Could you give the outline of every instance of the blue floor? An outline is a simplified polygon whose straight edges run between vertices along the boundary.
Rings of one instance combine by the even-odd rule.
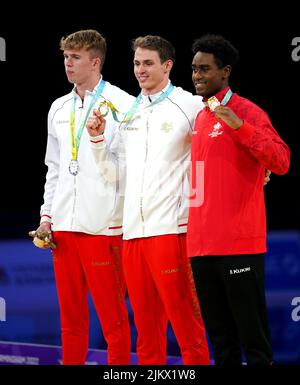
[[[29,238],[28,240],[0,241],[0,340],[18,343],[25,343],[57,346],[61,346],[60,335],[59,312],[50,251],[34,248]],[[266,257],[266,291],[274,352],[275,361],[279,363],[300,363],[300,232],[270,232],[268,236],[268,253]],[[90,302],[90,349],[106,350],[106,346],[99,323],[91,299]],[[180,352],[172,330],[169,326],[167,352],[169,356],[180,357]],[[133,351],[135,351],[136,337],[136,332],[133,322],[133,317],[129,301],[127,300],[131,325]]]

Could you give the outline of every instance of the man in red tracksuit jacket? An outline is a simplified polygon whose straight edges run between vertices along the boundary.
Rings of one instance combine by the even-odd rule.
[[[228,85],[228,81],[232,68],[238,59],[238,53],[231,43],[219,35],[206,35],[195,41],[193,47],[192,78],[197,94],[202,96],[206,107],[199,112],[195,122],[192,149],[191,189],[190,210],[188,228],[188,249],[204,322],[214,350],[215,365],[241,365],[243,351],[248,365],[267,365],[272,363],[272,351],[265,298],[264,281],[264,254],[266,250],[266,219],[263,187],[265,170],[268,169],[277,174],[284,174],[288,171],[290,159],[290,151],[273,127],[266,113],[253,103],[231,91]]]

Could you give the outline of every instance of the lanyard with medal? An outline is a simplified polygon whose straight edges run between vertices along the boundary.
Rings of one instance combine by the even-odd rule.
[[[90,113],[92,108],[97,100],[100,96],[103,91],[105,85],[105,81],[101,80],[99,84],[91,102],[83,119],[81,119],[80,125],[76,137],[75,128],[75,98],[74,96],[71,110],[70,123],[71,142],[72,152],[72,158],[69,165],[69,171],[73,176],[77,175],[79,171],[78,156],[78,152],[83,130],[85,126],[88,117]]]
[[[108,114],[109,110],[111,110],[114,120],[120,123],[127,123],[131,121],[136,113],[136,109],[137,110],[142,98],[142,94],[141,92],[135,100],[129,111],[126,113],[124,118],[120,120],[118,119],[117,114],[121,114],[120,113],[116,108],[110,101],[107,100],[101,101],[98,109],[104,118]],[[144,109],[151,107],[160,102],[169,96],[169,94],[173,91],[174,87],[171,83],[170,83],[166,91],[162,93],[159,97],[150,104],[143,108]]]
[[[121,123],[128,123],[132,120],[134,115],[135,115],[142,98],[142,93],[140,93],[136,99],[128,112],[124,114],[125,116],[123,119],[119,120],[117,115],[121,113],[119,112],[113,104],[113,103],[108,100],[101,101],[99,105],[98,109],[102,116],[105,117],[108,113],[110,109],[115,121]],[[175,87],[170,83],[166,91],[162,93],[159,97],[150,104],[143,108],[144,109],[151,107],[152,107],[168,97]]]
[[[128,112],[126,113],[125,117],[122,122],[123,123],[128,123],[132,120],[135,115],[142,98],[142,93],[140,93],[134,102],[132,106]],[[162,94],[150,104],[143,108],[138,112],[140,112],[145,109],[152,107],[162,101],[170,95],[174,88],[174,86],[170,83],[166,91],[164,93],[162,90]]]
[[[214,111],[217,106],[222,105],[226,105],[230,99],[233,93],[232,93],[231,89],[228,89],[228,90],[220,103],[216,96],[213,96],[209,98],[206,102],[203,103],[207,106],[208,106],[211,111]]]

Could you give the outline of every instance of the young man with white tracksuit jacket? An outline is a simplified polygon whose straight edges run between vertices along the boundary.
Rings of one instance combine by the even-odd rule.
[[[44,203],[41,208],[41,222],[38,230],[45,230],[52,236],[57,248],[52,250],[61,321],[63,364],[84,364],[88,348],[89,315],[88,310],[88,291],[90,291],[102,328],[103,334],[107,344],[109,364],[130,364],[130,330],[125,300],[125,282],[122,269],[121,253],[122,245],[122,197],[118,197],[117,186],[106,181],[99,171],[94,159],[85,125],[87,119],[93,108],[107,108],[105,140],[109,147],[117,123],[108,107],[111,103],[119,111],[125,113],[132,104],[134,98],[117,87],[103,80],[101,73],[105,58],[106,48],[106,41],[96,30],[81,30],[61,39],[60,47],[64,54],[65,71],[69,82],[74,83],[74,88],[70,93],[54,101],[48,114],[48,141],[45,162],[48,167],[44,196]]]
[[[90,134],[91,144],[98,165],[104,177],[113,185],[125,175],[125,195],[123,225],[123,260],[125,276],[138,334],[137,349],[139,364],[166,364],[166,332],[168,319],[171,324],[181,350],[184,364],[209,364],[209,354],[203,322],[192,276],[191,268],[186,255],[186,234],[188,214],[189,188],[188,178],[192,129],[197,112],[203,107],[202,99],[172,85],[169,76],[174,60],[174,49],[168,41],[158,36],[138,37],[133,43],[135,75],[142,90],[126,115],[110,147],[105,138],[105,120],[97,110],[89,119],[86,126]]]

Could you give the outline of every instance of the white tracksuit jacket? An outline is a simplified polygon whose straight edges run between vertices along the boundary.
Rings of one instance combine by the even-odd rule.
[[[204,107],[201,96],[195,96],[179,87],[175,87],[168,97],[155,105],[155,101],[163,92],[149,96],[143,96],[138,108],[130,122],[122,124],[116,133],[110,147],[106,140],[98,143],[91,143],[97,164],[104,177],[114,185],[116,180],[126,179],[123,221],[123,229],[124,239],[129,239],[159,235],[186,232],[188,215],[190,146],[192,130],[195,118],[199,110]]]
[[[113,235],[122,233],[122,213],[123,199],[119,197],[118,185],[107,182],[100,172],[96,164],[91,148],[87,130],[84,128],[78,153],[79,173],[75,176],[71,175],[68,169],[71,157],[70,111],[75,96],[75,122],[76,134],[80,124],[80,119],[84,117],[95,92],[86,91],[83,104],[77,92],[73,91],[68,94],[54,101],[48,115],[48,138],[45,162],[48,167],[44,196],[44,203],[41,207],[41,221],[52,221],[52,231],[72,231],[92,234]],[[106,99],[112,102],[119,111],[124,113],[128,111],[135,98],[110,83],[106,82],[101,96],[95,104],[96,109],[100,101]],[[115,122],[110,111],[106,118],[106,125],[105,140],[109,147],[114,131],[120,124]]]

